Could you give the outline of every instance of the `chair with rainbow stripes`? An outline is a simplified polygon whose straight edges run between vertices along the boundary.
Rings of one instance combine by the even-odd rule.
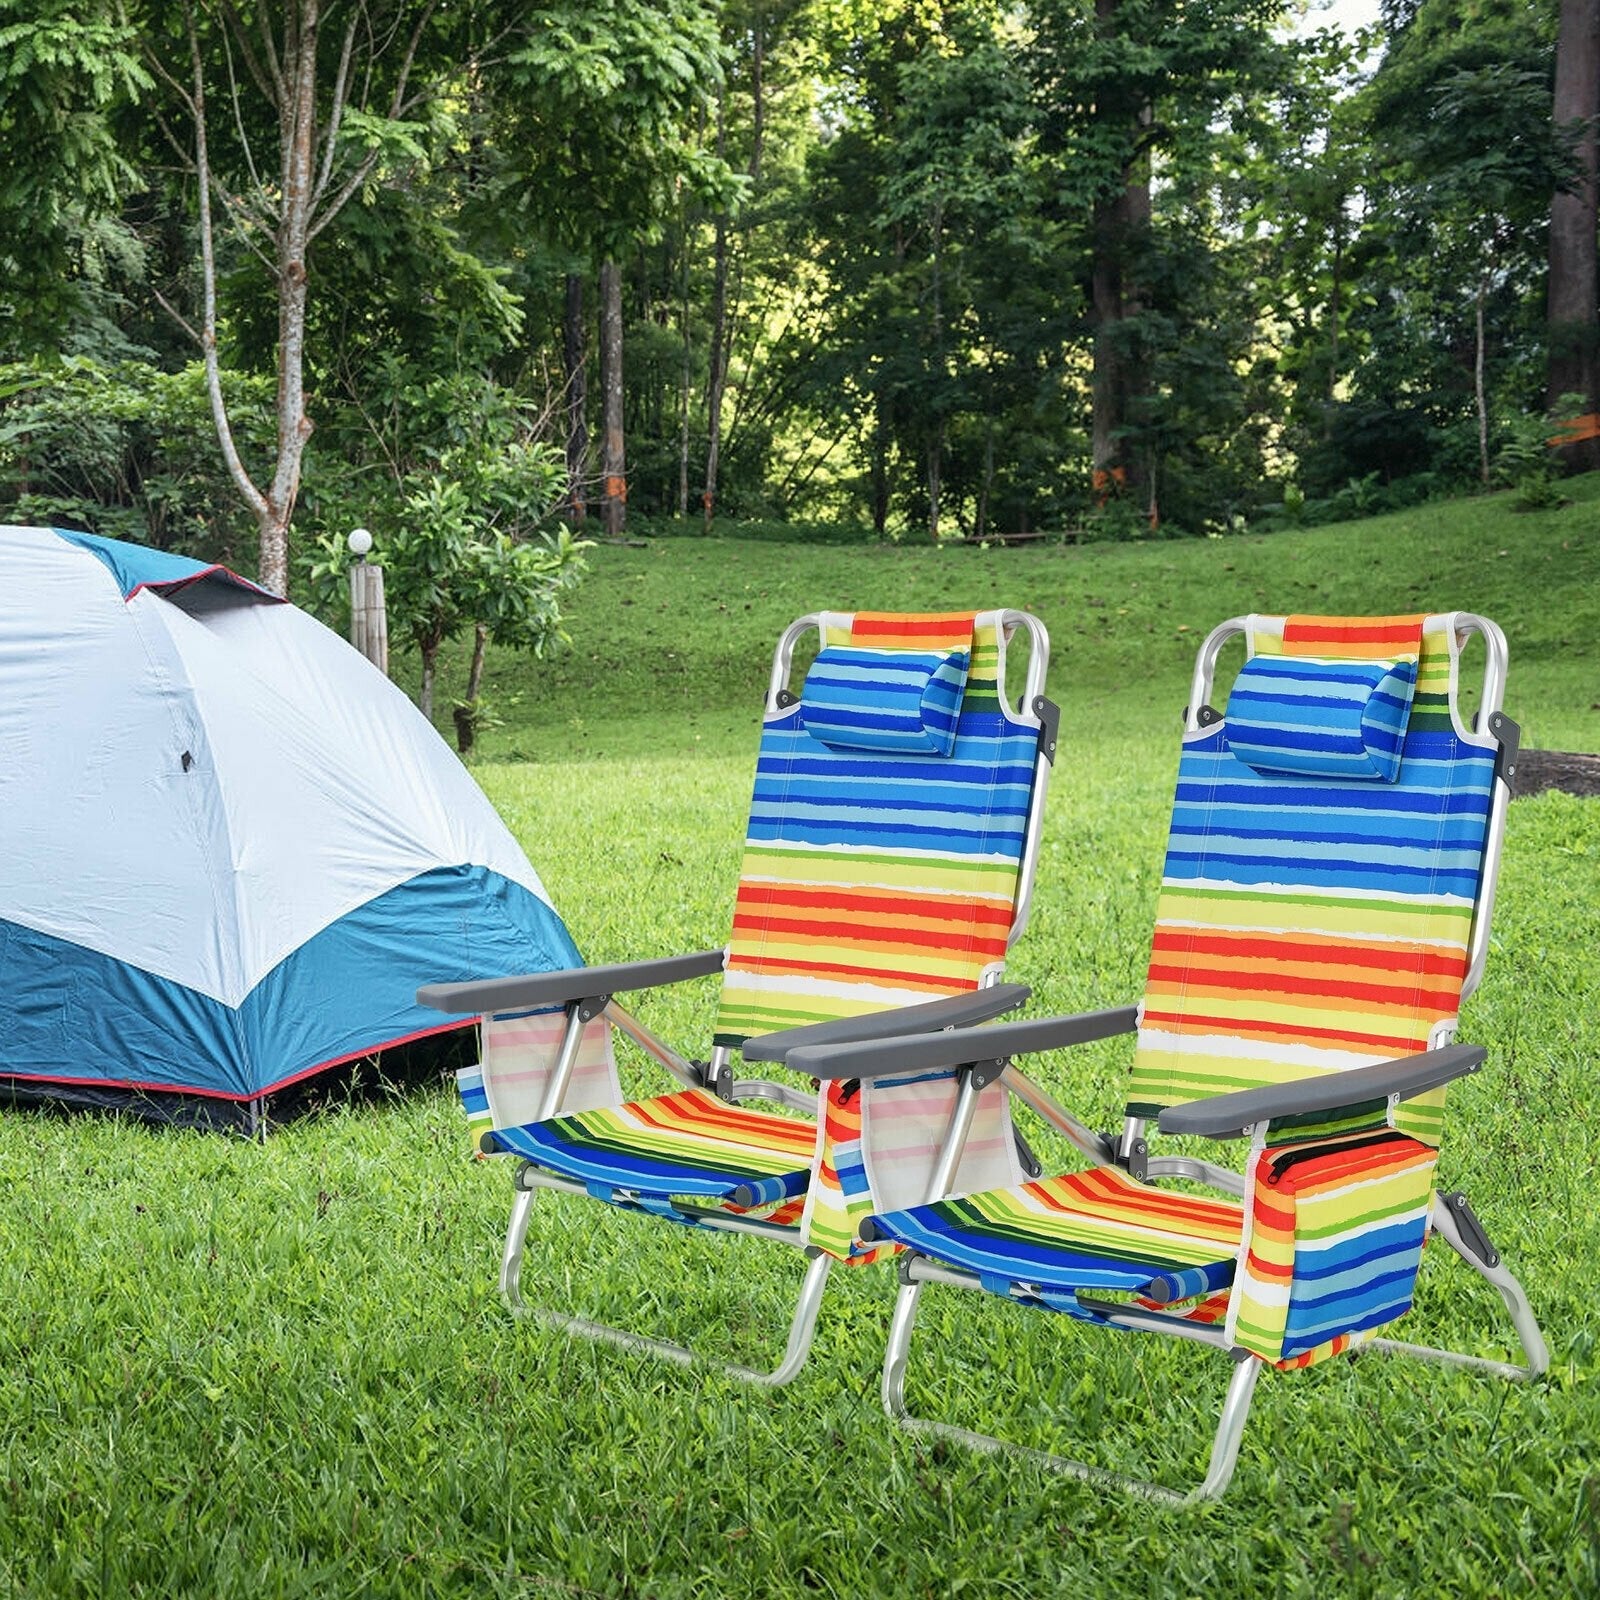
[[[809,1257],[782,1360],[769,1372],[723,1363],[739,1377],[772,1385],[789,1381],[804,1363],[831,1263],[871,1259],[852,1229],[866,1210],[865,1168],[928,1173],[956,1093],[953,1073],[919,1093],[920,1136],[878,1152],[846,1090],[735,1077],[732,1058],[781,1064],[793,1046],[971,1024],[996,1018],[1026,999],[1025,987],[998,982],[1007,949],[1025,924],[1058,716],[1043,692],[1049,640],[1037,618],[1014,610],[958,614],[815,613],[786,629],[774,654],[743,861],[727,948],[621,965],[426,986],[418,1000],[446,1011],[482,1014],[480,1064],[460,1074],[462,1094],[481,1152],[518,1158],[515,1198],[500,1270],[503,1295],[521,1312],[520,1274],[534,1195],[540,1188],[578,1194],[716,1232],[754,1234],[801,1248]],[[707,1061],[689,1060],[651,1033],[613,996],[720,972],[723,986]],[[1003,1125],[1000,1088],[981,1105],[961,1176],[970,1188],[1020,1179],[1028,1157]],[[612,1044],[619,1029],[679,1081],[676,1091],[640,1100],[623,1099]],[[549,1310],[540,1318],[571,1331],[688,1361],[688,1348]],[[1007,648],[1019,628],[1029,643],[1020,701],[1007,688]],[[797,649],[814,634],[819,648],[797,696],[790,687]]]
[[[1507,647],[1493,622],[1457,613],[1381,620],[1247,617],[1221,625],[1203,644],[1193,682],[1146,988],[1139,1007],[975,1029],[959,1035],[798,1050],[790,1065],[823,1077],[859,1076],[864,1092],[930,1071],[962,1070],[953,1135],[930,1187],[909,1203],[877,1194],[861,1239],[902,1245],[901,1282],[883,1372],[884,1406],[901,1422],[995,1449],[1002,1441],[908,1414],[903,1383],[919,1300],[929,1283],[954,1284],[1106,1327],[1159,1332],[1217,1347],[1235,1361],[1204,1481],[1187,1495],[1041,1452],[1023,1452],[1059,1469],[1172,1501],[1212,1499],[1228,1486],[1260,1370],[1308,1366],[1362,1346],[1431,1357],[1518,1379],[1545,1371],[1548,1352],[1526,1298],[1461,1194],[1434,1193],[1445,1083],[1480,1067],[1485,1049],[1453,1043],[1460,1005],[1483,971],[1518,730],[1500,711]],[[1381,1332],[1410,1307],[1423,1244],[1432,1230],[1501,1294],[1523,1351],[1525,1366],[1392,1341]],[[964,1104],[997,1081],[1046,1117],[1089,1162],[1087,1170],[972,1193],[953,1180]],[[1133,1033],[1138,1034],[1121,1136],[1093,1132],[1014,1066],[1013,1056]],[[1250,1139],[1245,1173],[1186,1155],[1152,1155],[1147,1137],[1152,1119],[1162,1133]],[[1474,727],[1463,721],[1457,693],[1461,648],[1480,637],[1487,663]],[[1249,653],[1220,715],[1208,705],[1221,646],[1243,633]]]

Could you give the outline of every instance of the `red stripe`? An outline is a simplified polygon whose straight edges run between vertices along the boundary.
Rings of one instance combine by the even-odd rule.
[[[854,613],[851,626],[853,635],[862,637],[892,635],[912,636],[919,635],[941,635],[965,629],[970,632],[975,625],[976,613],[883,613],[864,611]]]
[[[1468,963],[1466,953],[1429,950],[1403,950],[1380,946],[1334,946],[1266,935],[1213,933],[1158,926],[1153,942],[1156,951],[1270,961],[1300,960],[1311,963],[1381,968],[1388,971],[1422,973],[1448,977],[1464,976]]]
[[[737,898],[740,905],[784,906],[814,912],[826,910],[924,918],[953,923],[964,919],[1008,928],[1013,916],[1008,905],[987,905],[968,899],[931,899],[888,892],[856,891],[843,894],[824,886],[775,886],[742,884]]]
[[[1285,645],[1380,644],[1408,647],[1420,653],[1425,615],[1417,615],[1376,618],[1338,618],[1297,615],[1286,618],[1283,637]]]

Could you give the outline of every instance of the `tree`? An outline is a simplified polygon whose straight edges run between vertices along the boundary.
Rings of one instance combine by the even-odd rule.
[[[654,237],[679,207],[685,190],[709,204],[727,204],[735,191],[727,169],[698,139],[699,120],[721,71],[721,50],[710,0],[570,0],[525,12],[518,38],[499,72],[506,147],[517,153],[505,187],[551,243],[594,259],[600,266],[602,430],[602,514],[609,533],[622,531],[626,497],[621,261],[635,243]]]
[[[287,593],[289,566],[288,530],[300,489],[303,455],[313,427],[304,390],[310,245],[365,186],[394,177],[393,162],[420,158],[416,118],[438,86],[432,78],[413,83],[419,49],[434,17],[434,0],[358,0],[346,8],[335,43],[324,42],[322,0],[243,0],[242,9],[227,0],[203,11],[187,0],[182,11],[182,77],[167,64],[170,37],[159,34],[146,52],[149,67],[165,84],[183,117],[178,125],[162,121],[170,143],[194,179],[201,278],[198,326],[163,299],[202,351],[215,430],[230,477],[258,523],[260,580],[272,593]],[[269,275],[277,305],[275,447],[267,474],[252,473],[239,451],[223,385],[219,338],[217,210]],[[215,84],[224,114],[218,129],[209,93]]]
[[[1600,0],[1561,0],[1552,115],[1558,133],[1571,138],[1577,167],[1575,181],[1557,188],[1550,205],[1547,317],[1549,345],[1546,404],[1553,412],[1565,394],[1582,396],[1587,413],[1576,429],[1582,435],[1563,448],[1569,464],[1584,470],[1600,467],[1600,274],[1597,270],[1597,229],[1600,225]]]
[[[543,655],[560,637],[561,599],[585,571],[580,552],[588,546],[564,527],[546,526],[565,486],[561,453],[531,438],[512,407],[490,389],[474,395],[460,382],[411,395],[417,414],[434,416],[436,426],[391,461],[393,498],[382,508],[378,557],[383,565],[391,630],[418,649],[422,670],[418,707],[431,720],[434,716],[439,652],[447,641],[470,628],[474,639],[463,693],[453,708],[460,750],[470,752],[481,717],[481,685],[488,642]],[[323,608],[336,612],[344,602],[344,517],[318,539],[306,573]],[[465,440],[437,449],[439,419],[464,402],[474,404],[476,421]],[[365,503],[377,503],[368,489]]]
[[[1139,274],[1152,220],[1151,162],[1172,148],[1180,127],[1193,139],[1246,96],[1280,77],[1283,51],[1269,36],[1281,10],[1274,0],[1093,0],[1042,0],[1034,7],[1038,26],[1029,56],[1041,110],[1041,145],[1052,168],[1058,214],[1087,230],[1093,344],[1091,465],[1102,486],[1125,485],[1141,505],[1148,498],[1149,457],[1136,446],[1133,414],[1150,385],[1149,361],[1140,314],[1146,302]]]

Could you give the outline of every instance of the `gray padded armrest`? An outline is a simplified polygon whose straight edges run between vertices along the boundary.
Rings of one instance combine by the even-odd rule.
[[[1483,1046],[1453,1045],[1401,1058],[1342,1071],[1328,1071],[1280,1085],[1231,1092],[1163,1110],[1157,1123],[1162,1133],[1188,1133],[1220,1138],[1239,1137],[1247,1127],[1271,1119],[1334,1111],[1397,1095],[1404,1100],[1478,1070],[1488,1055]]]
[[[790,1052],[787,1066],[820,1079],[870,1078],[894,1073],[939,1070],[1070,1046],[1132,1032],[1137,1024],[1137,1008],[1130,1006],[1096,1012],[1009,1023],[963,1031],[911,1035],[871,1042],[808,1047]]]
[[[584,967],[494,979],[426,985],[417,991],[417,1004],[457,1014],[488,1014],[543,1005],[552,1005],[679,982],[722,971],[725,951],[717,949],[672,957],[610,965]]]
[[[795,1049],[900,1036],[978,1024],[1015,1009],[1027,1000],[1031,992],[1027,985],[999,983],[982,989],[929,1002],[786,1029],[746,1041],[740,1051],[746,1061],[784,1062]]]

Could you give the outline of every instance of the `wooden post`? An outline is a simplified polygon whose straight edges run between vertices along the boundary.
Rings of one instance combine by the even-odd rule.
[[[388,672],[388,640],[383,568],[365,559],[366,552],[371,548],[371,535],[364,529],[353,530],[349,540],[350,548],[359,558],[350,568],[351,602],[351,643],[386,676]]]

